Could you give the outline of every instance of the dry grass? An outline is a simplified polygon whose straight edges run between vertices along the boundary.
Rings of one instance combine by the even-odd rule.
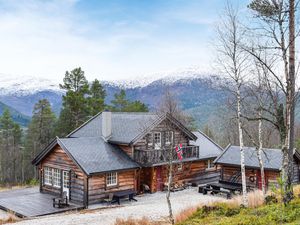
[[[260,190],[254,190],[256,191],[249,192],[248,195],[248,203],[250,208],[254,208],[260,206],[264,204],[264,196],[262,191]],[[237,207],[241,206],[243,202],[242,197],[242,195],[239,195],[227,201],[225,201],[228,205],[233,207]]]
[[[144,217],[140,219],[129,218],[125,219],[116,219],[116,221],[114,225],[163,225],[168,224],[168,223],[160,221],[152,221],[145,217]]]
[[[1,224],[13,223],[17,222],[21,219],[17,217],[13,214],[9,214],[6,218],[2,219],[0,219],[0,224],[3,225]]]
[[[300,198],[300,185],[297,185],[293,187],[294,195],[295,196]]]
[[[202,207],[203,206],[200,206],[196,207],[190,207],[183,210],[178,214],[175,217],[176,224],[177,223],[184,221],[190,217],[196,212],[198,208]]]

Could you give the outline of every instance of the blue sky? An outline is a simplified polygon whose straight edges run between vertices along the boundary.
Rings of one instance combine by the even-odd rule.
[[[43,1],[23,0],[0,0],[0,73],[5,74],[36,76],[54,79],[61,81],[65,71],[80,66],[84,69],[89,79],[121,79],[191,67],[197,67],[204,72],[213,70],[211,66],[214,54],[213,47],[214,28],[220,17],[221,12],[226,0],[84,0],[80,1],[72,0],[47,0]],[[235,0],[233,4],[239,4],[242,9],[246,6],[247,0],[240,1]]]

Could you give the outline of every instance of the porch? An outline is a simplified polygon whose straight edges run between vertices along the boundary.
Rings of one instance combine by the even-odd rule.
[[[33,187],[31,188],[26,188],[6,191],[0,192],[0,209],[14,213],[17,217],[33,217],[47,215],[64,212],[74,210],[80,209],[84,208],[83,205],[72,203],[67,207],[63,208],[54,208],[52,204],[53,195],[42,193],[40,193],[38,187]]]
[[[145,166],[148,166],[156,164],[166,163],[168,162],[170,157],[168,149],[151,149],[145,150],[135,149],[134,152],[134,160],[141,164]],[[199,158],[199,146],[187,146],[183,147],[182,152],[183,160],[188,159],[195,159]],[[172,152],[172,160],[174,161],[178,160],[178,157],[175,149],[173,149]]]

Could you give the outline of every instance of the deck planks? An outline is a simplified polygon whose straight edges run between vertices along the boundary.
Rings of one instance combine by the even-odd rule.
[[[0,192],[0,208],[4,210],[13,212],[20,217],[33,217],[46,215],[58,213],[83,208],[83,206],[78,204],[70,203],[70,207],[60,208],[54,208],[52,205],[52,201],[53,195],[42,193],[40,193],[38,187],[28,188]]]

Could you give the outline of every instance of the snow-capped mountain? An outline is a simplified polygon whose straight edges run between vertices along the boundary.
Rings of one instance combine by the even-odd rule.
[[[128,99],[133,100],[140,100],[147,104],[151,110],[155,109],[158,105],[165,90],[167,84],[169,89],[173,91],[177,97],[183,109],[194,115],[199,124],[203,124],[211,116],[211,112],[217,107],[224,104],[226,96],[218,84],[223,80],[218,76],[205,73],[196,68],[190,68],[185,70],[169,71],[125,80],[111,81],[102,81],[107,94],[106,103],[109,104],[113,98],[115,93],[118,93],[121,89],[125,89]],[[4,103],[18,112],[26,116],[31,116],[34,105],[39,100],[43,98],[48,99],[51,104],[54,111],[59,114],[62,102],[62,96],[64,92],[59,87],[58,82],[40,78],[26,76],[20,77],[5,75],[0,75],[0,102]]]
[[[32,76],[20,76],[4,74],[0,74],[0,95],[27,95],[34,94],[41,91],[45,91],[62,92],[59,88],[58,83],[51,80]]]

